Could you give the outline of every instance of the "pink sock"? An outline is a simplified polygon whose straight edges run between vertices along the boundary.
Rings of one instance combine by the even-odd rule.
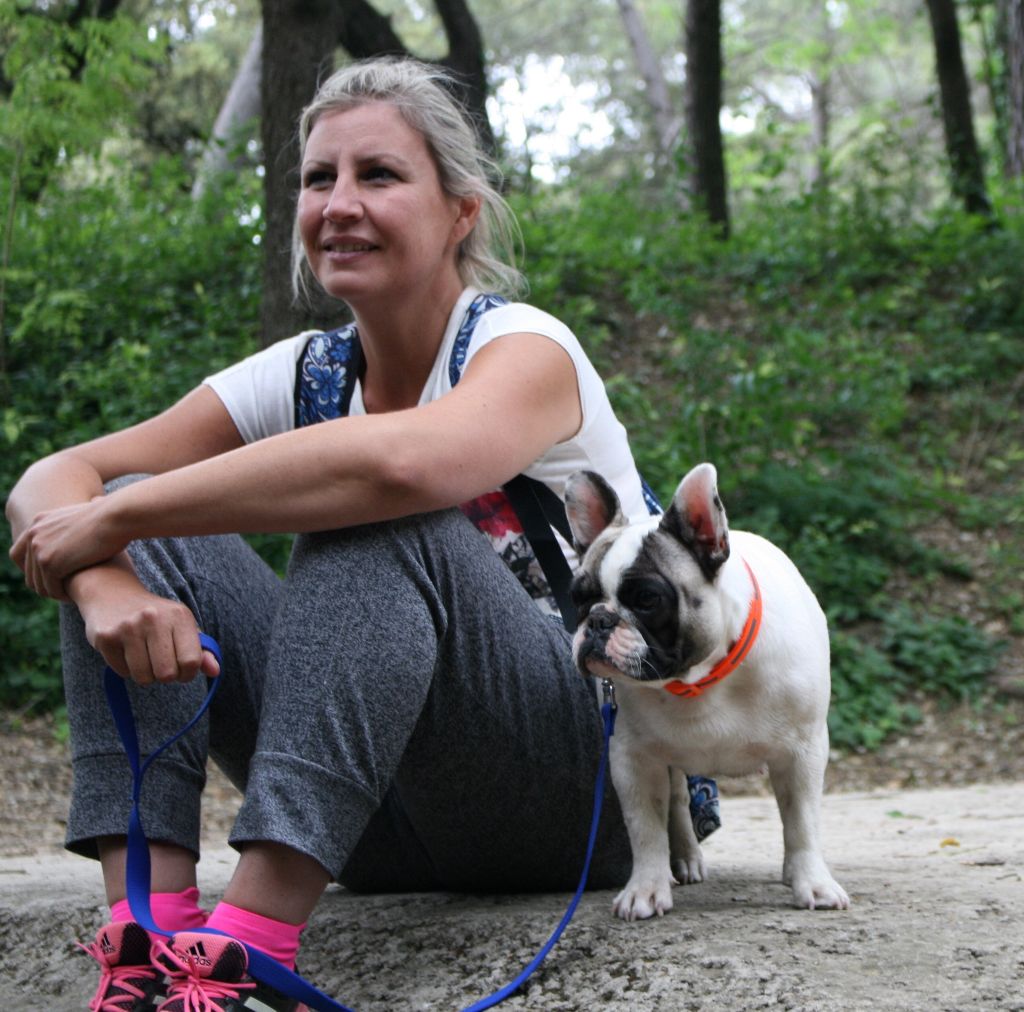
[[[300,945],[300,935],[306,924],[295,925],[251,912],[222,901],[215,908],[210,916],[206,926],[223,932],[269,955],[290,969],[294,969],[296,956]]]
[[[165,930],[174,932],[191,930],[205,926],[208,914],[198,907],[199,891],[195,886],[179,892],[152,893],[150,899],[151,913],[156,924]],[[115,902],[111,907],[112,921],[134,921],[127,899]]]

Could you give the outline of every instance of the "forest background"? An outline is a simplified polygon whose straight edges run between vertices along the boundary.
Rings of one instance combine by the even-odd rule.
[[[991,713],[1024,684],[1024,443],[1024,11],[1021,0],[564,0],[305,0],[0,0],[0,486],[6,491],[38,456],[137,420],[171,403],[207,374],[312,321],[338,320],[338,306],[291,303],[285,252],[294,202],[294,116],[331,65],[376,52],[403,52],[450,65],[465,81],[464,99],[505,173],[507,196],[520,217],[531,301],[565,319],[593,357],[630,432],[643,472],[664,500],[693,462],[713,459],[733,524],[767,534],[791,552],[826,607],[833,635],[833,743],[866,750],[920,717],[922,704],[960,700]],[[5,554],[0,570],[0,707],[14,720],[61,710],[56,605],[30,595]],[[283,538],[256,538],[257,546],[279,567],[288,555]]]

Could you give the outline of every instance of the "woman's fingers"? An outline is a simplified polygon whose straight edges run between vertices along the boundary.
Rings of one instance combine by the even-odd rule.
[[[130,634],[111,637],[113,641],[111,645],[114,654],[119,648],[123,655],[125,666],[123,670],[114,669],[124,677],[141,685],[151,684],[155,680],[147,644],[145,638]],[[100,648],[106,658],[108,651]]]
[[[176,623],[171,629],[171,646],[174,654],[175,668],[174,674],[168,679],[184,683],[193,680],[200,671],[203,653],[199,643],[198,634],[194,621]],[[189,613],[188,619],[193,619]]]
[[[191,681],[201,671],[212,676],[218,671],[215,659],[208,661],[200,647],[198,627],[190,611],[178,602],[161,598],[144,591],[121,599],[112,598],[93,606],[87,619],[87,633],[90,642],[118,674],[142,685]]]
[[[10,552],[11,558],[25,574],[27,586],[36,593],[62,601],[68,599],[63,583],[66,577],[79,570],[113,557],[124,546],[111,540],[100,520],[103,501],[101,497],[91,502],[62,507],[39,514],[17,539]]]

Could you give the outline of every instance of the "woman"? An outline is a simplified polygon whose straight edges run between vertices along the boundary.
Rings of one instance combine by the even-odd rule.
[[[291,1009],[294,1004],[258,985],[228,958],[231,943],[203,936],[212,967],[189,957],[190,930],[207,923],[293,966],[302,928],[332,878],[356,890],[572,888],[584,848],[602,729],[593,687],[572,670],[568,635],[551,616],[540,577],[497,489],[522,472],[560,493],[570,472],[584,466],[607,476],[632,517],[646,515],[640,479],[600,382],[570,331],[539,309],[481,296],[479,289],[512,295],[520,278],[499,254],[512,230],[511,214],[488,181],[488,165],[439,71],[413,62],[382,60],[345,68],[327,81],[301,119],[301,185],[296,218],[296,282],[308,274],[351,309],[355,330],[288,339],[205,381],[166,412],[138,425],[48,457],[29,468],[8,499],[14,557],[35,592],[64,601],[62,639],[75,778],[66,845],[101,862],[112,919],[89,948],[104,971],[92,1009],[149,1010],[182,1011],[195,993],[226,1012],[257,992],[267,1007]],[[125,902],[124,866],[129,773],[101,694],[104,662],[129,681],[144,754],[183,725],[203,697],[207,678],[224,678],[208,718],[150,770],[143,798],[143,820],[152,843],[154,917],[175,939],[150,951]],[[223,900],[206,919],[195,888],[200,796],[209,753],[245,794],[230,840],[241,856]],[[625,879],[629,850],[614,802],[595,856],[591,883],[607,886]],[[287,576],[279,581],[236,535],[257,532],[298,532]],[[225,669],[199,647],[199,627],[221,642]],[[522,579],[516,577],[465,515],[474,517]],[[340,378],[349,382],[350,404],[338,402]]]

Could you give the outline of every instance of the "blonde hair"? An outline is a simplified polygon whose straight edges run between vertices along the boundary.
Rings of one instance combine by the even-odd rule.
[[[515,215],[498,191],[502,174],[494,161],[485,154],[465,110],[454,97],[455,80],[446,70],[408,58],[385,57],[354,63],[337,71],[320,86],[315,97],[302,113],[299,130],[300,162],[304,156],[309,135],[320,116],[373,102],[386,102],[395,106],[408,124],[422,135],[434,160],[443,192],[454,198],[477,197],[482,203],[474,228],[458,247],[457,266],[462,284],[514,298],[526,291],[526,280],[515,264],[521,245],[521,234]],[[307,293],[310,273],[296,222],[292,247],[292,279],[296,295]]]

